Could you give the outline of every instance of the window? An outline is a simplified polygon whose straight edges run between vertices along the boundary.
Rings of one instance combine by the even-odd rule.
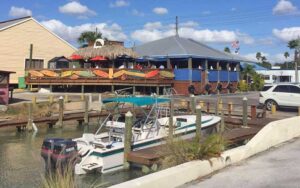
[[[296,86],[290,86],[290,92],[292,93],[296,93],[300,94],[300,88]]]
[[[270,76],[268,75],[264,75],[263,78],[264,76],[264,80],[270,80]]]
[[[274,92],[289,92],[289,86],[287,85],[279,85],[281,86],[277,86],[273,91]]]
[[[262,91],[266,91],[270,89],[272,86],[264,86],[262,90]]]
[[[44,67],[44,60],[42,59],[32,59],[32,60],[31,64],[29,59],[25,59],[25,70],[30,69],[43,69]]]

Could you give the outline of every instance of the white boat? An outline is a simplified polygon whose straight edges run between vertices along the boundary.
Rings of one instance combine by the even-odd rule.
[[[80,138],[74,139],[77,143],[78,148],[82,158],[81,162],[75,165],[75,174],[84,174],[97,169],[103,173],[114,171],[123,168],[125,127],[125,122],[108,120],[111,116],[110,114],[106,119],[95,134],[85,134]],[[132,130],[132,150],[139,150],[145,148],[163,144],[164,143],[169,131],[169,117],[160,117],[162,113],[166,115],[166,108],[159,107],[158,103],[166,102],[170,99],[155,98],[151,97],[128,97],[124,98],[115,98],[108,101],[115,102],[128,102],[132,103],[136,106],[153,105],[152,108],[147,117],[140,121],[136,121]],[[196,115],[180,115],[178,116],[173,116],[173,127],[174,135],[186,139],[194,137],[196,129]],[[205,134],[212,132],[218,122],[220,122],[220,117],[207,115],[203,115],[202,118],[202,133]],[[106,132],[102,132],[100,131],[106,127]]]

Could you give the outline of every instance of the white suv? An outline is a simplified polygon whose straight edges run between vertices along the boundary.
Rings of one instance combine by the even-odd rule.
[[[300,84],[292,84],[286,83],[288,84],[279,84],[265,85],[261,92],[260,93],[259,98],[259,102],[266,105],[267,110],[271,110],[272,105],[275,105],[276,107],[280,106],[291,107],[299,107],[300,105]]]

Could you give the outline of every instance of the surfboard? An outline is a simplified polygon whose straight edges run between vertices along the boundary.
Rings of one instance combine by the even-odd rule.
[[[121,70],[113,74],[113,78],[117,78],[123,75],[125,72],[124,70]]]
[[[151,71],[147,73],[146,72],[145,78],[150,78],[154,77],[159,74],[159,70],[154,70],[152,71]]]
[[[33,77],[44,77],[44,74],[40,72],[33,70],[28,71],[28,73]]]
[[[74,71],[74,75],[75,74],[81,77],[91,77],[96,76],[90,71]]]
[[[107,72],[100,70],[93,70],[93,73],[98,76],[100,77],[107,78],[109,77],[109,74]]]
[[[165,71],[161,71],[159,72],[162,77],[169,78],[173,78],[176,76],[171,72]]]
[[[125,74],[130,76],[139,77],[140,77],[144,78],[145,76],[145,74],[143,72],[139,71],[125,71]]]
[[[76,74],[72,74],[74,75],[70,76],[70,79],[75,80],[79,78],[80,77]]]
[[[73,71],[65,71],[61,73],[61,77],[68,77],[72,75],[73,73]]]
[[[112,79],[113,77],[113,69],[111,68],[109,68],[109,78]]]
[[[59,75],[55,72],[50,70],[41,70],[43,71],[39,71],[46,76],[51,77],[56,77]]]

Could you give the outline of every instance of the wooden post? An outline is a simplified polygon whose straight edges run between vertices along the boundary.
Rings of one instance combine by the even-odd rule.
[[[92,104],[92,94],[90,92],[88,98],[89,96],[89,104]]]
[[[114,93],[115,89],[114,85],[112,85],[111,88],[111,92]]]
[[[49,98],[49,103],[52,104],[54,102],[53,95],[50,95]]]
[[[220,70],[219,62],[218,60],[217,65],[217,82],[219,85],[220,81],[220,71],[219,68]],[[217,89],[218,94],[219,94],[219,90]]]
[[[218,107],[219,111],[223,110],[223,102],[221,98],[218,105]]]
[[[247,104],[248,102],[247,99],[248,101],[247,97],[244,97],[243,100],[243,126],[246,127],[248,126],[248,118],[247,115],[248,117],[248,113]]]
[[[33,96],[32,99],[32,104],[35,106],[37,102],[37,100],[36,96]]]
[[[188,63],[189,77],[189,81],[191,85],[192,83],[192,58],[190,58],[192,57],[188,58]]]
[[[157,86],[156,89],[156,94],[159,95],[159,86]]]
[[[300,116],[300,107],[298,107],[298,116]]]
[[[275,114],[276,112],[276,105],[272,104],[271,110],[271,114]]]
[[[225,110],[221,109],[221,126],[220,124],[221,128],[220,126],[220,132],[223,133],[225,129],[225,124],[224,115],[224,111]]]
[[[205,105],[204,101],[200,101],[200,105],[202,109],[203,107],[204,109]]]
[[[208,61],[209,60],[205,59],[205,84],[207,84],[209,82],[208,77]]]
[[[251,119],[256,119],[256,105],[251,105]]]
[[[233,108],[233,106],[232,102],[229,102],[228,105],[228,117],[231,117]]]
[[[33,103],[28,103],[28,120],[27,127],[26,127],[28,131],[32,131],[33,129]]]
[[[103,105],[102,101],[102,97],[101,92],[98,97],[98,100],[100,107],[101,110]]]
[[[50,85],[50,92],[53,92],[53,85]]]
[[[59,107],[59,118],[57,124],[56,122],[56,126],[60,127],[61,129],[63,126],[63,112],[64,104],[64,100],[62,96],[60,96],[58,101]]]
[[[195,97],[193,94],[190,98],[190,105],[191,113],[194,114],[195,114],[196,104]]]
[[[84,101],[85,96],[84,93],[81,93],[81,101]]]
[[[171,62],[170,58],[167,58],[167,69],[172,69]]]
[[[69,98],[68,94],[65,94],[65,97],[64,102],[67,103],[68,103],[69,99]]]
[[[32,62],[33,52],[33,44],[30,44],[30,48],[29,61],[30,66],[32,66]]]
[[[207,102],[207,113],[211,112],[210,111],[210,104],[211,103]]]
[[[133,120],[133,116],[131,112],[129,111],[128,111],[125,116],[125,129],[124,152],[124,168],[128,168],[129,167],[128,162],[128,154],[129,154],[131,150],[132,136],[132,130]]]
[[[89,111],[89,97],[87,96],[85,96],[85,98],[84,105],[85,103],[84,108],[84,125],[88,125],[89,121],[89,116],[88,118],[89,113],[88,115]]]
[[[219,107],[220,99],[218,95],[217,100],[215,106],[215,115],[219,115]]]
[[[133,86],[133,93],[131,94],[135,95],[136,91],[136,86]]]
[[[83,95],[84,91],[84,85],[81,85],[81,92]]]
[[[170,109],[169,124],[169,134],[168,132],[169,139],[173,139],[173,125],[174,127],[173,123],[174,109],[174,100],[175,99],[171,98],[170,103]]]
[[[202,120],[202,115],[201,106],[197,106],[196,111],[196,137],[200,138],[201,136]]]

